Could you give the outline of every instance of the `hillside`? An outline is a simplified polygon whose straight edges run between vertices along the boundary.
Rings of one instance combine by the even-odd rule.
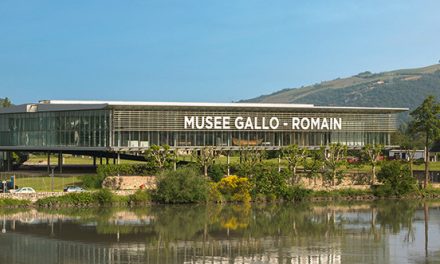
[[[305,87],[284,89],[268,95],[260,96],[256,98],[245,100],[242,102],[287,103],[305,103],[326,106],[371,106],[394,107],[406,107],[413,109],[419,105],[427,95],[433,94],[440,99],[440,64],[430,66],[421,68],[397,70],[393,71],[378,73],[364,72],[348,78],[340,78]],[[399,120],[404,121],[408,119],[408,112],[400,115]]]

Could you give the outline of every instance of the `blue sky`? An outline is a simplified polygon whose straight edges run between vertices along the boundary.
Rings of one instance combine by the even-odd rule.
[[[186,0],[128,1],[43,1],[1,0],[0,5],[0,97],[8,96],[15,103],[34,102],[41,99],[88,99],[111,100],[231,102],[273,92],[285,88],[298,87],[340,77],[345,77],[367,70],[374,72],[431,65],[440,60],[440,1],[289,1],[243,0],[219,1]]]

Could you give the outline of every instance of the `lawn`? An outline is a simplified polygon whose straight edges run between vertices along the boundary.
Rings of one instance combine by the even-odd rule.
[[[16,185],[19,187],[30,187],[34,188],[38,192],[51,191],[51,185],[52,181],[51,177],[47,176],[16,176]],[[82,181],[81,176],[57,176],[53,178],[54,186],[54,191],[63,191],[63,188],[68,185],[81,185]]]
[[[432,171],[440,171],[440,162],[430,162],[429,165],[429,169]],[[424,170],[424,164],[419,164],[421,165],[414,165],[414,170]]]

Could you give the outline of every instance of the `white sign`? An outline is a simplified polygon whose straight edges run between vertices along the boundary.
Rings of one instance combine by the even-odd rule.
[[[184,129],[211,130],[228,130],[232,129],[241,130],[276,130],[281,127],[289,128],[292,130],[342,130],[342,118],[326,118],[292,117],[289,122],[281,122],[279,118],[275,117],[265,118],[267,117],[247,117],[239,116],[234,119],[229,116],[184,116]]]

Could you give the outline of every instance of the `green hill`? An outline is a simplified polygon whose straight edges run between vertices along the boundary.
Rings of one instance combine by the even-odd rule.
[[[332,80],[313,85],[300,88],[290,88],[281,90],[274,93],[242,101],[245,102],[280,103],[303,103],[326,106],[370,106],[393,107],[407,107],[412,110],[420,104],[424,100],[427,95],[433,95],[440,99],[440,64],[436,64],[431,66],[413,69],[405,69],[379,73],[363,72],[351,77]],[[398,118],[402,121],[408,120],[408,113],[404,113]]]

